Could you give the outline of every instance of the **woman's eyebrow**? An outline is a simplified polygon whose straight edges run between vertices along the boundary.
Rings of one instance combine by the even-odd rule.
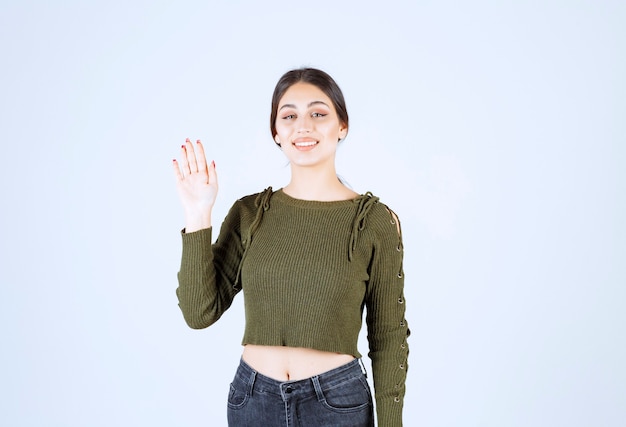
[[[329,106],[324,102],[322,101],[311,101],[307,106],[307,108],[309,108],[314,105],[319,104],[321,104],[327,107]],[[279,111],[285,108],[294,108],[295,110],[296,106],[293,104],[285,104],[279,108]]]

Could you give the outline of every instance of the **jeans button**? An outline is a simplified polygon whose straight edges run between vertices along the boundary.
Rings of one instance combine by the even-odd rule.
[[[293,389],[291,386],[287,386],[285,389],[285,393],[292,393]]]

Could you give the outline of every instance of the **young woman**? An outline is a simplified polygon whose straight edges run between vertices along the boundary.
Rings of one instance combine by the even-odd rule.
[[[205,328],[214,323],[230,305],[238,292],[243,289],[246,318],[242,357],[228,395],[228,423],[232,426],[374,426],[372,398],[357,348],[357,341],[365,307],[369,347],[372,364],[378,426],[401,426],[408,352],[402,265],[403,249],[399,222],[395,214],[370,193],[360,195],[348,188],[338,179],[335,168],[336,148],[348,133],[348,116],[342,92],[333,79],[323,71],[305,68],[289,71],[281,77],[274,91],[270,121],[272,136],[289,161],[291,169],[291,181],[277,192],[270,188],[236,201],[225,218],[216,241],[212,244],[211,212],[218,192],[217,176],[214,162],[207,163],[202,143],[186,141],[182,148],[180,161],[173,164],[185,216],[185,228],[182,233],[183,247],[177,294],[185,320],[191,328]]]

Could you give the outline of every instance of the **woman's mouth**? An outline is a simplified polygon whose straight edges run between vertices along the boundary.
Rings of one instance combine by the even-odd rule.
[[[293,144],[296,148],[297,149],[301,151],[307,151],[312,149],[317,145],[319,141],[307,138],[306,139],[302,138],[303,139],[296,139],[293,143]]]

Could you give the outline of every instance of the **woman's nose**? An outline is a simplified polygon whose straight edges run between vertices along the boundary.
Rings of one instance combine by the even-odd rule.
[[[299,118],[298,128],[298,132],[303,133],[307,133],[311,131],[312,127],[312,121],[310,117],[306,116]]]

